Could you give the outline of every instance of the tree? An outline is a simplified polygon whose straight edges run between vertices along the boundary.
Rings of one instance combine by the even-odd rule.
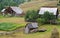
[[[33,21],[37,21],[35,20],[37,19],[39,15],[38,14],[35,10],[31,10],[33,11],[27,11],[26,15],[25,16],[25,20]]]
[[[47,11],[40,17],[42,18],[38,18],[37,21],[38,23],[40,20],[40,23],[50,23],[50,24],[54,21],[56,20],[56,16],[54,15],[52,14],[54,13],[49,13],[51,12]]]
[[[0,11],[6,6],[18,6],[20,4],[25,2],[25,0],[0,0]]]
[[[51,20],[55,20],[57,18],[52,14],[54,13],[51,13],[47,11],[46,11],[42,17],[45,21],[45,23],[50,23]]]

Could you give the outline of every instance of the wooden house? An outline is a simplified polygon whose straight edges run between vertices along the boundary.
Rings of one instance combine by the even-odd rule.
[[[23,16],[24,14],[22,9],[18,7],[13,7],[9,6],[11,7],[7,7],[1,11],[3,15],[6,14],[4,15],[9,14],[10,14],[14,16]]]
[[[39,13],[41,15],[45,14],[43,13],[47,11],[49,12],[54,14],[52,15],[55,15],[57,19],[59,13],[58,12],[58,8],[57,7],[49,6],[51,7],[47,6],[44,6],[40,8]]]

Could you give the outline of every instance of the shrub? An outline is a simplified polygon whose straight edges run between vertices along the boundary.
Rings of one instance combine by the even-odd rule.
[[[45,20],[41,18],[38,18],[37,21],[39,25],[41,24],[45,24],[44,23]]]
[[[32,21],[30,22],[36,21],[36,20],[38,17],[38,13],[34,10],[30,11],[27,11],[26,15],[25,16],[25,20],[28,21]]]
[[[55,24],[56,17],[53,15],[54,14],[47,11],[42,15],[39,16],[41,17],[37,19],[37,22],[42,24],[46,24],[50,23],[50,24],[54,21]]]
[[[42,15],[42,19],[44,19],[44,23],[50,23],[50,21],[56,20],[56,17],[53,15],[54,14],[47,11]]]
[[[54,28],[51,34],[51,38],[59,38],[59,33],[57,29],[55,28]]]

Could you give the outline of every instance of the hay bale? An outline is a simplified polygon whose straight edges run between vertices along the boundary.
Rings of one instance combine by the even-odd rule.
[[[57,29],[55,27],[52,31],[51,38],[59,38],[59,33]]]

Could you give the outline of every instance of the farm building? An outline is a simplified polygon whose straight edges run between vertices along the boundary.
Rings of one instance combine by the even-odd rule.
[[[24,15],[23,10],[21,8],[17,7],[7,7],[1,11],[3,15],[10,14],[14,16],[20,16]]]
[[[26,24],[25,29],[25,33],[29,33],[33,31],[36,32],[38,27],[38,23],[34,22],[32,23],[30,23]]]
[[[56,17],[57,18],[59,14],[58,12],[58,8],[56,7],[41,7],[39,11],[39,14],[42,15],[45,13],[43,12],[49,11],[47,12],[53,13]]]

